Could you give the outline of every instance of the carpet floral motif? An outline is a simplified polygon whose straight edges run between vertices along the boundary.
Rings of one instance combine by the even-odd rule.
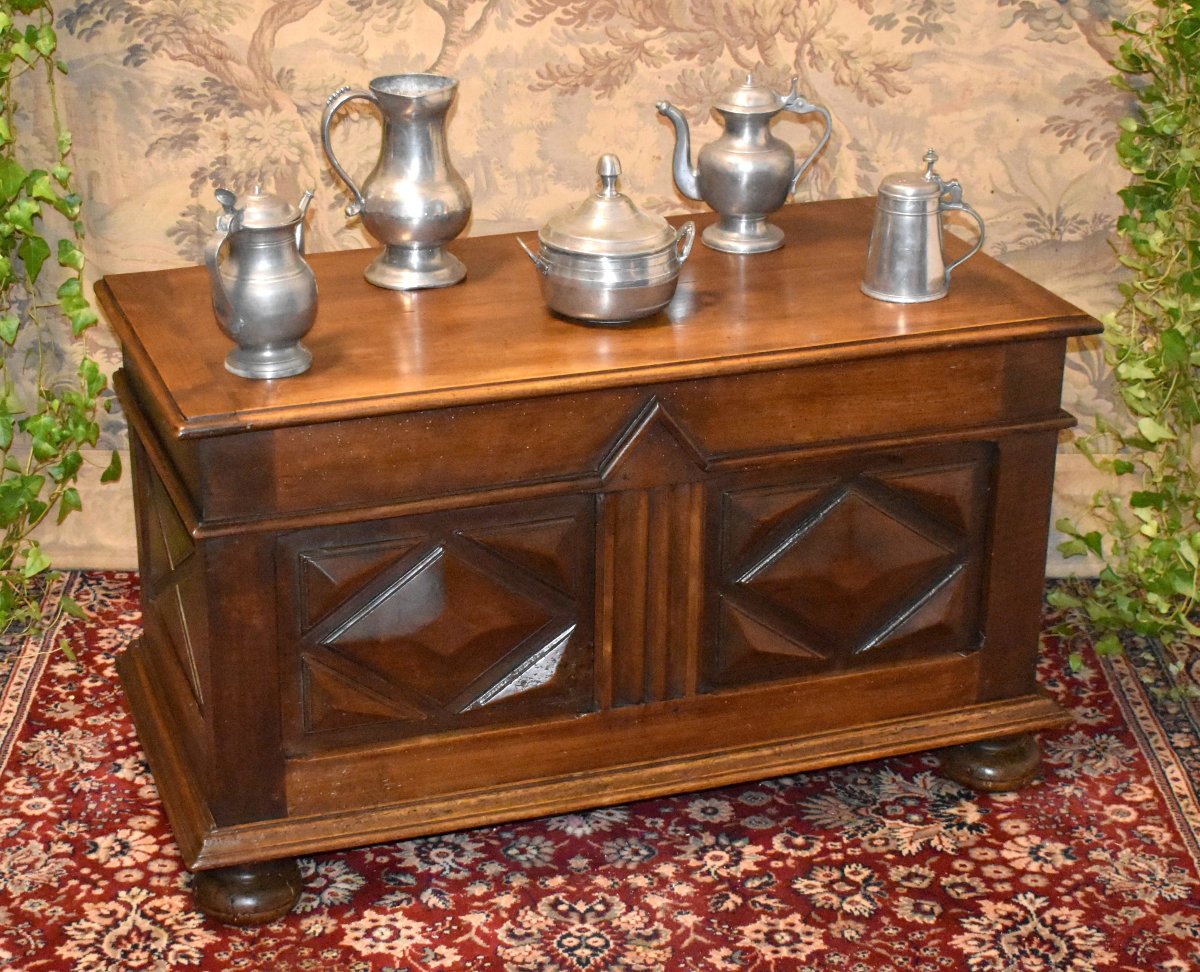
[[[1124,658],[1096,661],[1071,674],[1065,658],[1086,645],[1087,631],[1047,638],[1041,681],[1074,715],[1073,726],[1043,735],[1043,776],[1019,794],[982,795],[965,790],[939,776],[934,755],[920,754],[650,801],[301,859],[304,892],[292,915],[261,929],[232,929],[212,924],[193,910],[189,882],[125,709],[112,661],[140,628],[136,574],[69,574],[66,585],[93,620],[60,622],[82,661],[78,667],[36,643],[0,658],[0,701],[13,719],[0,732],[12,741],[0,785],[0,969],[135,972],[180,969],[532,972],[920,972],[925,969],[976,972],[1184,972],[1200,968],[1199,737],[1196,705],[1168,693],[1171,671],[1198,675],[1185,649],[1135,642]],[[1069,621],[1047,607],[1047,629]]]

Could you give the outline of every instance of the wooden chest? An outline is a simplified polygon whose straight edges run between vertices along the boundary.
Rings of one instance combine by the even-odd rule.
[[[399,294],[365,283],[366,251],[312,255],[321,308],[309,337],[314,367],[299,378],[256,382],[228,374],[203,267],[106,277],[97,292],[125,350],[117,387],[131,426],[145,632],[121,665],[137,726],[203,906],[228,921],[263,921],[290,907],[295,855],[637,798],[963,742],[957,772],[982,786],[1016,786],[1037,768],[1028,733],[1060,719],[1033,681],[1056,440],[1071,418],[1059,408],[1066,339],[1096,329],[1080,311],[983,255],[961,266],[946,299],[916,306],[879,303],[859,293],[873,203],[853,200],[788,207],[777,217],[788,243],[773,253],[739,257],[696,246],[669,310],[639,325],[589,328],[546,312],[535,272],[511,235],[461,240],[451,247],[469,267],[467,282],[449,289]]]

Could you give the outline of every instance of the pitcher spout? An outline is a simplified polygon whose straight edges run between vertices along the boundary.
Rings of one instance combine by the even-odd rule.
[[[678,109],[668,102],[661,101],[656,104],[657,112],[671,121],[675,131],[675,144],[673,158],[673,175],[676,186],[683,195],[691,199],[701,200],[697,170],[693,165],[691,159],[690,130],[686,119]]]

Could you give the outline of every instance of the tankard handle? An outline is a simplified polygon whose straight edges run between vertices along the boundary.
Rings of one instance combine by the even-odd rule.
[[[795,192],[801,178],[830,139],[832,126],[831,114],[825,107],[813,104],[797,92],[798,78],[793,77],[791,89],[783,104],[783,109],[799,115],[817,112],[824,118],[825,124],[824,133],[813,150],[803,162],[797,166],[789,186],[789,195]]]
[[[985,238],[985,228],[983,219],[971,206],[963,201],[961,184],[956,180],[943,183],[943,193],[940,205],[940,211],[961,211],[972,217],[977,222],[979,229],[978,239],[972,248],[963,256],[945,268],[944,278],[948,285],[951,271],[963,263],[978,252],[983,245]]]
[[[355,216],[362,212],[365,206],[365,200],[359,188],[338,161],[333,150],[330,135],[330,127],[334,114],[343,106],[355,99],[362,99],[370,101],[378,107],[378,101],[370,91],[344,86],[334,91],[328,99],[323,115],[321,129],[324,150],[333,168],[350,190],[354,197],[354,202],[345,209],[346,217]]]

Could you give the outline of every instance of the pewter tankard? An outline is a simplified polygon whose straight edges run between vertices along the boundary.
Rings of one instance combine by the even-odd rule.
[[[868,249],[866,270],[861,289],[868,296],[889,302],[914,303],[940,299],[948,294],[951,272],[982,248],[985,233],[983,220],[975,210],[963,201],[961,184],[955,180],[943,181],[933,169],[938,156],[931,148],[925,155],[925,173],[907,172],[890,175],[881,184],[876,205],[875,219]],[[978,223],[979,238],[967,254],[946,267],[944,258],[942,214],[947,211],[964,211]]]
[[[374,78],[366,91],[343,87],[329,97],[322,120],[323,146],[331,164],[355,197],[345,215],[361,215],[365,229],[386,245],[384,250],[364,272],[368,282],[383,288],[401,290],[450,286],[464,279],[466,266],[442,248],[465,229],[472,209],[468,187],[449,159],[446,136],[446,116],[456,97],[457,80],[432,74],[404,74]],[[383,127],[380,155],[373,169],[359,188],[337,160],[331,144],[330,125],[336,110],[356,98],[370,101],[381,111]]]

